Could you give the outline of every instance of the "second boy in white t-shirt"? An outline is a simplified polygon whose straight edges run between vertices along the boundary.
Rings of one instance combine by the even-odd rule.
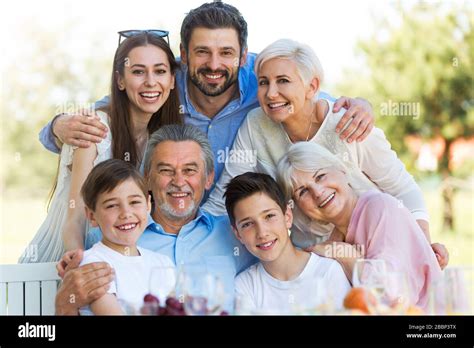
[[[236,177],[228,184],[226,192],[226,206],[234,233],[250,252],[260,259],[260,263],[252,266],[237,276],[235,282],[236,299],[245,303],[245,311],[256,314],[289,314],[309,312],[322,303],[331,304],[336,310],[342,307],[344,297],[350,289],[350,285],[340,265],[335,261],[296,248],[291,242],[288,231],[292,224],[292,213],[285,200],[283,194],[274,180],[266,174],[246,173]]]

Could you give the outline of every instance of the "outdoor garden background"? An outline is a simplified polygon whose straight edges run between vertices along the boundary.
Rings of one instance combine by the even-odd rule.
[[[450,265],[474,265],[474,198],[474,31],[473,1],[416,1],[360,0],[312,1],[234,0],[228,2],[240,9],[249,24],[249,51],[258,52],[276,39],[287,37],[310,44],[319,56],[327,77],[322,89],[333,95],[362,96],[370,101],[376,114],[376,125],[384,130],[393,147],[422,187],[431,217],[431,241],[445,244],[450,252]],[[46,215],[47,198],[55,177],[58,157],[44,149],[38,140],[39,130],[53,115],[86,107],[108,93],[111,62],[117,43],[119,30],[156,28],[169,30],[173,51],[178,55],[180,24],[187,11],[203,3],[195,0],[174,2],[159,0],[113,1],[20,1],[3,3],[0,18],[0,40],[2,47],[0,62],[1,83],[0,87],[1,141],[0,263],[15,263]]]

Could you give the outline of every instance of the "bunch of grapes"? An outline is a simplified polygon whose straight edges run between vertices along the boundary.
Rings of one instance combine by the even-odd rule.
[[[171,316],[185,316],[186,314],[184,307],[182,302],[177,299],[173,297],[167,297],[166,301],[164,306],[160,306],[160,302],[158,298],[151,294],[147,294],[144,298],[144,303],[140,311],[142,315],[148,315]],[[228,315],[227,311],[222,311],[219,315]]]
[[[141,309],[141,314],[146,315],[174,316],[181,316],[186,315],[183,305],[179,300],[173,297],[168,297],[165,302],[164,306],[160,306],[160,302],[158,298],[151,294],[147,294],[144,298],[144,304]]]

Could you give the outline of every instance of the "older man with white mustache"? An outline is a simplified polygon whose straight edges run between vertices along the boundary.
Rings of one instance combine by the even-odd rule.
[[[226,295],[225,310],[233,311],[234,277],[240,272],[257,261],[234,236],[231,231],[228,216],[214,216],[198,208],[205,192],[212,186],[214,175],[214,166],[213,153],[206,135],[194,126],[188,125],[172,125],[162,127],[150,137],[145,157],[145,177],[154,200],[154,207],[146,229],[138,242],[140,246],[168,256],[177,265],[190,264],[197,265],[209,273],[219,276],[223,282]],[[56,298],[56,314],[76,315],[79,308],[90,303],[104,294],[114,274],[107,263],[94,263],[78,267],[82,258],[82,252],[70,257],[67,253],[58,265],[58,269],[63,281]],[[89,232],[86,242],[86,248],[102,238],[99,230]],[[71,303],[71,295],[75,296],[75,301]]]

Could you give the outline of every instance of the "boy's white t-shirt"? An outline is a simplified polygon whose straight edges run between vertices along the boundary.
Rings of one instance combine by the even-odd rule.
[[[337,261],[311,253],[309,260],[303,270],[295,279],[288,281],[282,281],[273,277],[266,271],[261,263],[257,263],[241,273],[235,278],[236,306],[243,306],[235,310],[244,314],[294,314],[307,312],[323,303],[331,303],[336,310],[342,308],[344,299],[351,286],[344,273],[343,269]]]
[[[118,300],[123,300],[127,303],[139,308],[143,303],[143,298],[149,291],[149,280],[151,272],[154,267],[170,267],[174,268],[175,266],[169,257],[137,246],[140,256],[126,256],[108,247],[101,242],[98,242],[85,252],[80,266],[94,262],[107,262],[115,270],[115,279],[110,283],[110,287],[108,293],[116,294]],[[80,315],[94,315],[88,306],[80,308]],[[163,281],[169,282],[174,284],[175,279],[163,279]]]

